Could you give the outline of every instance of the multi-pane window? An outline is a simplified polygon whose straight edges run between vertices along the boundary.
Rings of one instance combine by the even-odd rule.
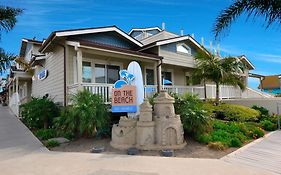
[[[114,84],[118,79],[119,81],[119,75],[120,67],[118,66],[107,65],[107,83],[110,84]]]
[[[167,82],[169,81],[169,82],[172,82],[172,73],[170,72],[162,72],[162,78],[166,86],[167,85],[172,85],[172,83],[169,83]],[[164,80],[168,80],[166,81]]]
[[[146,84],[149,85],[154,85],[154,70],[152,69],[146,69]]]
[[[106,78],[105,80],[106,76],[105,72],[106,68],[105,70],[105,65],[99,64],[95,64],[95,83],[106,83]]]
[[[107,65],[99,64],[95,64],[95,83],[103,83],[114,84],[118,79],[119,81],[119,72],[120,68],[119,66]]]
[[[82,64],[82,81],[86,83],[91,83],[92,81],[92,71],[91,62],[87,62],[83,61]]]

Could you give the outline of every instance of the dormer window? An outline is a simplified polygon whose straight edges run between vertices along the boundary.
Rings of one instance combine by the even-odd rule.
[[[177,45],[177,52],[184,54],[191,55],[191,48],[186,45],[187,44],[181,43]]]

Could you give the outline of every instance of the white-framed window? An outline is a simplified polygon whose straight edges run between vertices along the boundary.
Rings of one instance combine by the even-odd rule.
[[[92,83],[92,66],[91,62],[86,61],[82,61],[82,82],[87,83]]]
[[[178,45],[177,43],[177,48],[176,49],[178,53],[187,54],[187,55],[191,55],[191,48],[184,43],[179,43]]]
[[[97,64],[96,64],[95,63],[94,70],[95,83],[102,83],[113,84],[118,80],[121,78],[119,76],[120,66],[116,65]]]

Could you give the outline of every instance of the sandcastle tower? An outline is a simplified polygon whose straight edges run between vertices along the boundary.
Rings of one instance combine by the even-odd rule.
[[[180,116],[175,114],[174,104],[174,98],[171,97],[165,90],[160,92],[159,96],[155,98],[154,115],[153,114],[152,107],[146,99],[140,106],[140,113],[138,119],[134,119],[125,117],[121,117],[119,123],[113,126],[112,131],[112,139],[111,144],[114,148],[123,149],[127,149],[131,147],[136,147],[142,150],[150,150],[173,149],[179,149],[183,148],[187,144],[184,140],[184,136],[183,127],[180,118]]]
[[[183,127],[181,121],[180,116],[175,114],[175,111],[173,103],[175,102],[173,97],[170,96],[165,90],[161,91],[158,97],[156,97],[154,101],[155,103],[154,109],[155,113],[154,119],[155,123],[155,131],[156,145],[158,145],[163,148],[175,149],[179,149],[185,146],[184,135]]]

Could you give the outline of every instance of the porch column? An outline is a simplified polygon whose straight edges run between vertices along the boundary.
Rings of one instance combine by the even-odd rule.
[[[161,66],[162,62],[160,61],[158,62],[157,71],[157,86],[158,84],[157,88],[158,94],[162,89],[162,71]]]
[[[77,76],[78,90],[82,90],[83,86],[82,88],[82,53],[81,49],[77,49],[77,58],[76,56],[77,60]]]

